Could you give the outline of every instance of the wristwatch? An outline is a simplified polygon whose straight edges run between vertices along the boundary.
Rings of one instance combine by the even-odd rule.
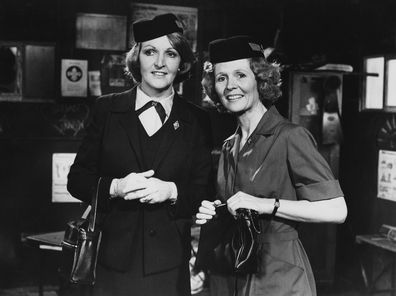
[[[274,207],[273,211],[271,215],[273,217],[275,216],[277,211],[280,206],[280,202],[278,198],[275,198]]]

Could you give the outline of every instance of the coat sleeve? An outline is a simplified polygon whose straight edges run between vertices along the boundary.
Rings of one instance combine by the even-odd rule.
[[[287,153],[289,172],[293,181],[298,200],[307,200],[311,201],[329,199],[344,196],[337,179],[336,180],[328,164],[317,149],[315,140],[308,130],[300,126],[295,126],[289,130],[287,141]]]
[[[110,97],[102,97],[97,99],[93,107],[91,120],[87,128],[85,137],[77,153],[75,160],[70,169],[68,177],[67,189],[72,196],[84,202],[90,203],[98,182],[100,174],[100,156],[101,144],[107,115],[110,108]],[[104,177],[100,182],[98,202],[98,207],[103,208],[106,206],[109,200],[109,189],[112,178]]]

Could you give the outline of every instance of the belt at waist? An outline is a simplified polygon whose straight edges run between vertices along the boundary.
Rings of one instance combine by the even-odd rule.
[[[259,243],[268,243],[278,241],[286,241],[297,240],[298,238],[298,232],[296,231],[288,231],[286,232],[262,233],[257,236],[257,239]]]

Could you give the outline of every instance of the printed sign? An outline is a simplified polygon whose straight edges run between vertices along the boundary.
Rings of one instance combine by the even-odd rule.
[[[70,168],[74,161],[76,153],[53,153],[52,160],[52,202],[80,202],[80,201],[72,197],[67,190],[67,176],[69,172]]]
[[[378,198],[381,198],[393,201],[396,201],[396,151],[380,150],[379,149],[378,172]]]
[[[61,72],[61,95],[64,97],[87,97],[88,75],[87,77],[88,62],[85,60],[78,60],[62,59]]]

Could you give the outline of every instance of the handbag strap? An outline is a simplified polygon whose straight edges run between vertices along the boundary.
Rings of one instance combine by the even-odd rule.
[[[92,198],[91,205],[91,212],[89,216],[89,220],[88,231],[94,232],[95,231],[95,227],[97,211],[97,207],[99,190],[100,185],[102,178],[103,177],[99,177],[94,193]]]

